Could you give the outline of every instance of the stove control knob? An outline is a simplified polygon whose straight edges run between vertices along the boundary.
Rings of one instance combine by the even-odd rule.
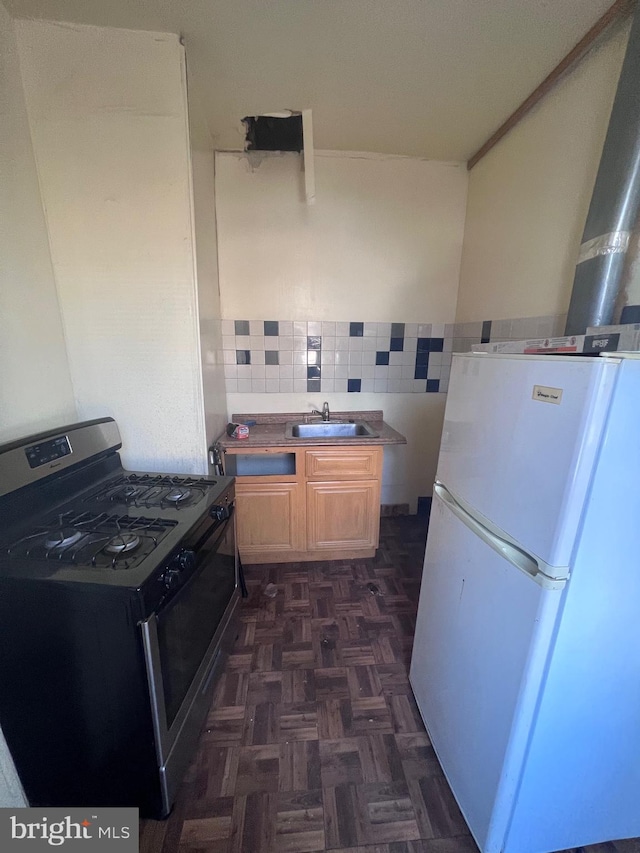
[[[160,579],[163,583],[166,589],[169,590],[176,586],[180,582],[180,577],[181,571],[177,568],[170,568],[165,571],[160,577]]]
[[[194,551],[189,549],[183,549],[177,555],[172,564],[172,569],[178,572],[194,570],[196,561],[196,556]]]
[[[217,505],[213,505],[209,511],[211,518],[221,521],[225,519],[229,516],[229,510],[227,506]]]

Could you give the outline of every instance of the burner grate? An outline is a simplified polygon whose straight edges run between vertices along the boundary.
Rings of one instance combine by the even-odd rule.
[[[178,523],[172,520],[125,516],[112,514],[69,511],[54,517],[10,545],[7,550],[9,558],[59,562],[85,568],[112,569],[130,569],[137,565],[154,550],[158,542]]]
[[[215,479],[146,474],[128,474],[114,478],[84,500],[94,503],[121,503],[132,506],[182,509],[194,505],[203,498],[208,489],[218,484]]]

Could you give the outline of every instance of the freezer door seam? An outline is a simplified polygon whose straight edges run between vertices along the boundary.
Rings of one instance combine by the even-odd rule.
[[[516,568],[545,589],[558,590],[564,587],[569,573],[568,568],[564,569],[553,568],[554,573],[562,572],[565,576],[560,578],[551,576],[541,569],[541,565],[548,568],[544,561],[537,558],[490,530],[468,512],[442,483],[437,480],[434,486],[434,491],[437,497],[477,536]]]

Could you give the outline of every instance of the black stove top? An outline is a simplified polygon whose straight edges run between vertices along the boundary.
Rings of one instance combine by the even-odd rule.
[[[201,501],[209,491],[218,485],[218,480],[205,478],[163,475],[130,473],[117,476],[102,484],[100,488],[85,498],[85,502],[94,503],[118,503],[135,507],[170,509],[180,510],[194,505]]]

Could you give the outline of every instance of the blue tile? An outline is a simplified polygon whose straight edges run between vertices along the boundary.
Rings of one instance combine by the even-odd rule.
[[[265,350],[265,365],[279,365],[279,351],[275,350]]]
[[[416,352],[416,365],[420,364],[421,365],[428,365],[429,361],[429,352]]]
[[[439,392],[439,379],[428,379],[427,382],[426,392]]]
[[[404,337],[391,337],[390,342],[390,351],[403,351],[404,341]]]
[[[485,320],[482,324],[481,339],[481,343],[486,343],[490,342],[492,321],[490,320]]]
[[[321,379],[307,379],[307,392],[312,393],[319,393],[321,389]]]
[[[361,392],[361,379],[348,379],[348,392]]]
[[[430,348],[430,338],[420,338],[420,336],[417,340],[417,352],[428,352]]]
[[[320,366],[307,366],[307,380],[316,379],[320,379],[321,375],[321,371]]]
[[[443,338],[430,338],[430,352],[443,352]]]
[[[356,337],[363,337],[363,332],[364,322],[351,322],[350,325],[349,335]]]
[[[425,379],[426,381],[427,376],[428,364],[416,364],[415,369],[414,375],[414,379]]]
[[[432,499],[430,496],[419,496],[417,502],[417,516],[429,516],[430,514]]]
[[[321,342],[322,340],[320,336],[307,336],[307,349],[316,350],[321,350]]]
[[[403,338],[405,335],[405,323],[391,323],[391,338]]]
[[[250,335],[249,320],[234,320],[235,332],[236,335]]]
[[[389,352],[385,351],[376,351],[376,365],[389,365]]]
[[[264,336],[279,336],[279,321],[264,321]]]
[[[251,363],[251,355],[250,350],[236,350],[236,364],[246,365]]]

